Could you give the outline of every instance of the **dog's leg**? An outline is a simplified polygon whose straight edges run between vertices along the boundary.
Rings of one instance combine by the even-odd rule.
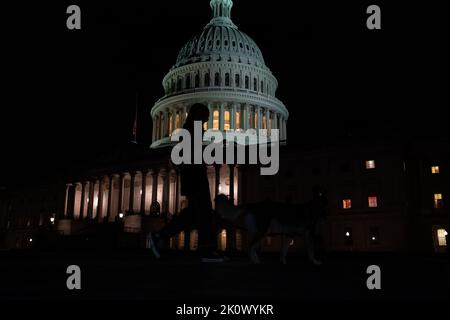
[[[287,262],[286,257],[289,249],[290,243],[293,239],[290,237],[285,236],[287,235],[282,235],[282,246],[281,250],[280,259],[282,264],[287,264]]]
[[[310,231],[306,231],[305,234],[305,242],[308,255],[309,258],[311,262],[315,265],[321,265],[322,263],[315,258],[314,251],[314,243],[311,232]]]

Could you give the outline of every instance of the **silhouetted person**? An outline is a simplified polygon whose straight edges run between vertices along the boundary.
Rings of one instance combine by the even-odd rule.
[[[198,250],[202,256],[204,262],[222,262],[223,259],[215,250],[217,242],[214,221],[214,213],[212,206],[207,171],[207,167],[203,162],[200,164],[194,164],[194,122],[201,121],[204,125],[209,119],[209,111],[207,107],[201,104],[196,104],[191,107],[185,123],[184,128],[191,133],[191,164],[183,164],[179,166],[181,185],[181,195],[186,197],[188,201],[188,207],[181,211],[179,215],[174,217],[161,231],[151,236],[151,241],[153,241],[152,249],[156,257],[160,257],[157,251],[157,243],[162,239],[168,239],[197,224],[198,230]]]

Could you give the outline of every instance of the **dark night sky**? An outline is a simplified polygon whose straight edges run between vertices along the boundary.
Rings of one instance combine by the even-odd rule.
[[[181,47],[210,20],[209,0],[153,1],[76,1],[50,4],[33,1],[2,5],[2,38],[3,64],[2,105],[0,109],[2,158],[0,172],[0,185],[8,185],[12,179],[37,179],[45,173],[58,174],[84,159],[91,159],[111,148],[131,140],[136,92],[139,92],[139,141],[149,144],[151,136],[150,108],[163,93],[161,81],[175,61]],[[234,0],[233,21],[256,41],[263,53],[267,64],[280,82],[278,97],[285,103],[291,113],[289,139],[326,141],[335,136],[403,133],[407,136],[436,135],[450,131],[444,110],[448,109],[449,77],[449,20],[444,9],[426,2],[414,4],[410,1],[288,1]],[[383,31],[367,31],[365,10],[369,4],[378,4],[383,9]],[[66,30],[66,7],[71,4],[79,4],[82,11],[82,31]]]

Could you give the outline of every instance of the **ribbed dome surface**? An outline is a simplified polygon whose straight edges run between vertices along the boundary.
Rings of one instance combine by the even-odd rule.
[[[181,50],[178,56],[176,64],[174,68],[180,67],[188,64],[206,61],[230,61],[254,65],[260,67],[265,68],[265,63],[261,51],[253,40],[247,35],[235,26],[228,17],[219,16],[213,18],[209,24],[204,28],[203,32],[192,38]]]

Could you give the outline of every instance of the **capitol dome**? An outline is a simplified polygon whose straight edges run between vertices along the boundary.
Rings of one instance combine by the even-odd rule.
[[[210,0],[213,16],[210,22],[180,50],[177,60],[163,80],[165,95],[156,103],[151,112],[153,123],[153,148],[169,145],[172,132],[183,125],[191,104],[200,103],[207,105],[210,111],[210,118],[206,129],[225,131],[245,132],[249,129],[255,129],[255,135],[262,129],[266,129],[270,138],[271,129],[278,129],[282,141],[286,140],[286,125],[289,115],[288,111],[282,102],[276,98],[276,91],[279,83],[266,65],[261,51],[255,42],[235,25],[231,19],[232,0]]]

